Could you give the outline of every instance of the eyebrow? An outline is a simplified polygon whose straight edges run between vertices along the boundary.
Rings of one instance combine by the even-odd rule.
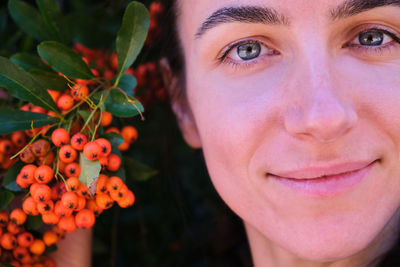
[[[221,24],[234,22],[251,23],[258,23],[270,25],[278,25],[289,26],[290,22],[289,18],[272,8],[255,6],[241,6],[237,7],[225,7],[217,10],[205,20],[195,34],[195,39],[199,39],[201,37],[209,30]],[[358,14],[375,8],[394,5],[395,6],[400,6],[400,0],[346,0],[335,8],[330,10],[330,17],[331,21],[335,21],[353,16]]]

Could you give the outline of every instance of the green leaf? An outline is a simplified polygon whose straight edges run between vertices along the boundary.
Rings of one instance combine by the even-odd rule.
[[[14,192],[19,192],[23,190],[16,184],[16,178],[22,168],[25,164],[23,162],[19,161],[18,161],[12,165],[6,173],[3,180],[3,186],[7,189]]]
[[[50,35],[46,27],[45,23],[39,13],[35,8],[28,4],[22,1],[18,0],[10,0],[8,3],[8,8],[12,18],[15,22],[24,32],[33,37],[39,40],[46,40],[50,39]]]
[[[103,135],[101,137],[106,139],[110,142],[112,147],[117,147],[124,142],[124,140],[121,134],[115,132],[111,132]]]
[[[85,121],[86,122],[87,121],[89,117],[91,112],[84,110],[79,110],[78,113],[82,118],[84,122]]]
[[[37,128],[58,122],[59,120],[58,118],[39,113],[29,112],[19,110],[15,110],[8,108],[4,107],[0,107],[0,134],[4,134],[11,133],[15,131],[30,129],[33,124],[33,128]]]
[[[6,208],[7,206],[11,201],[14,197],[14,194],[11,192],[5,190],[0,192],[0,210],[2,210]]]
[[[132,96],[134,96],[134,90],[133,90],[137,85],[137,81],[135,77],[129,74],[122,74],[122,75],[117,86],[120,88],[129,95]],[[116,79],[115,77],[111,82],[113,84],[115,83]]]
[[[124,167],[125,165],[127,179],[130,179],[134,181],[141,182],[148,180],[148,179],[157,174],[158,174],[158,171],[153,169],[146,165],[137,161],[130,157],[124,157],[125,163]]]
[[[2,263],[1,266],[2,267],[15,267],[15,266],[10,264],[6,264]]]
[[[27,71],[31,70],[32,69],[40,69],[44,70],[51,71],[51,68],[42,62],[42,61],[38,56],[32,55],[28,53],[17,53],[10,57],[10,61],[18,65]]]
[[[81,56],[76,53],[68,47],[63,44],[53,41],[45,41],[38,45],[37,49],[40,56],[47,62],[48,62],[53,69],[64,74],[69,77],[89,80],[93,78],[93,75],[90,70],[86,63],[83,61]]]
[[[144,112],[144,108],[138,99],[128,95],[129,100],[128,102],[127,96],[123,94],[120,90],[116,89],[111,89],[109,94],[104,104],[106,112],[107,111],[118,117],[132,117],[138,115],[140,109],[140,112]],[[93,99],[96,104],[98,104],[100,100],[101,94],[103,94],[103,100],[107,93],[105,89],[104,91],[99,92],[93,96]]]
[[[52,72],[45,71],[40,69],[31,69],[29,72],[44,88],[57,91],[63,92],[70,87],[68,87],[66,79],[59,75]]]
[[[6,58],[0,56],[0,85],[8,90],[11,95],[22,100],[30,102],[35,105],[42,107],[48,110],[52,110],[59,113],[55,103],[49,94],[42,85],[35,80],[30,74],[20,67]]]
[[[146,8],[143,4],[139,2],[133,1],[127,7],[124,14],[121,27],[118,33],[116,41],[116,48],[118,56],[118,62],[119,68],[117,76],[120,76],[127,69],[131,66],[137,57],[141,50],[143,46],[147,36],[150,21],[149,14]]]
[[[63,23],[63,15],[60,10],[57,0],[36,0],[40,12],[49,32],[51,33],[55,40],[65,43],[67,43],[66,34],[66,30]]]
[[[92,161],[86,158],[84,154],[81,151],[80,156],[80,161],[81,173],[79,177],[79,180],[88,187],[89,187],[94,183],[96,179],[99,175],[101,170],[101,166],[98,160]]]
[[[30,230],[39,230],[43,223],[41,217],[42,216],[27,216],[27,222],[26,220],[27,229]]]

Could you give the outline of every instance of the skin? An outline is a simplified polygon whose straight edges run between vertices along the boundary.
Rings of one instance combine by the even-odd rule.
[[[400,35],[400,7],[381,7],[332,23],[327,17],[327,10],[340,4],[344,0],[201,0],[179,0],[181,15],[178,20],[178,29],[185,58],[185,81],[186,99],[176,100],[172,105],[186,141],[194,148],[202,148],[213,184],[228,206],[243,219],[249,240],[255,267],[284,266],[374,266],[373,260],[389,249],[396,240],[399,222],[400,186],[400,104],[400,46],[397,42],[392,48],[379,53],[367,52],[345,46],[350,43],[358,45],[358,35],[364,29],[375,25]],[[331,196],[320,197],[301,194],[274,182],[267,174],[316,166],[326,166],[362,160],[376,160],[366,178],[354,188]],[[241,5],[264,6],[273,8],[290,18],[290,26],[257,24],[239,22],[223,24],[209,30],[199,39],[194,37],[202,22],[219,8]],[[216,60],[228,45],[243,39],[258,40],[264,49],[254,65],[237,67]],[[179,86],[178,79],[165,67],[165,78],[174,87]],[[242,64],[234,48],[229,55],[231,61]],[[385,34],[384,44],[395,41]],[[266,53],[271,50],[279,52],[273,55]]]

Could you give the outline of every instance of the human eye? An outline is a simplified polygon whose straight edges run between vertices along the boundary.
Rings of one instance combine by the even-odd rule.
[[[370,27],[372,28],[365,29],[358,33],[356,37],[352,41],[344,46],[347,47],[362,55],[367,56],[380,56],[388,54],[393,49],[400,45],[400,38],[394,33],[386,29],[381,28],[377,27]]]
[[[258,40],[252,39],[246,39],[235,42],[223,50],[222,55],[217,58],[220,63],[230,65],[236,68],[248,68],[266,59],[266,57],[274,56],[280,54],[275,50],[270,48],[262,42]]]

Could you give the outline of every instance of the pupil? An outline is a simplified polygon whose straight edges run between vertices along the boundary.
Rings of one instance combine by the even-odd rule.
[[[379,32],[377,32],[371,31],[373,32],[368,32],[360,34],[359,39],[360,44],[363,44],[369,46],[377,46],[382,44],[383,42],[383,33]]]
[[[244,60],[250,60],[255,58],[259,56],[261,49],[261,48],[260,44],[256,43],[248,43],[250,44],[245,44],[238,46],[237,51],[239,57]]]

